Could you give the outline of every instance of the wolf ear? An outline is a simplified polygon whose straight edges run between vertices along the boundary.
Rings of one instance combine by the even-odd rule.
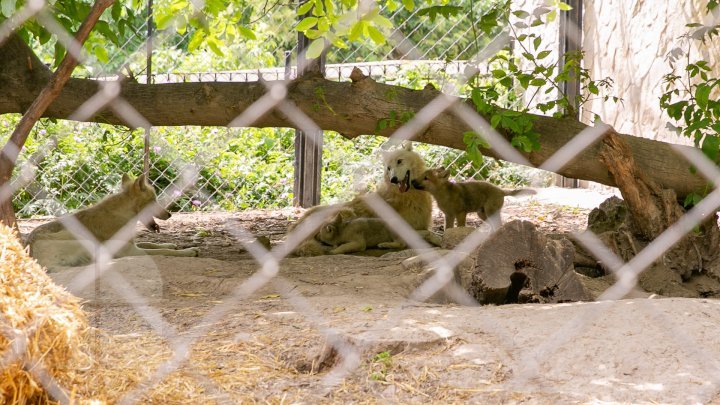
[[[147,190],[149,186],[147,179],[145,174],[141,174],[135,181],[135,185],[138,187],[139,191],[143,192]]]
[[[402,148],[406,150],[407,151],[412,151],[412,142],[410,141],[403,141],[402,144]]]
[[[121,183],[121,187],[123,191],[127,191],[134,181],[128,174],[123,174],[122,177]]]
[[[342,213],[337,213],[333,221],[333,225],[337,226],[338,227],[342,224],[343,218],[341,214]]]
[[[446,168],[441,166],[441,167],[437,169],[437,173],[440,178],[445,178],[449,177],[449,172]]]

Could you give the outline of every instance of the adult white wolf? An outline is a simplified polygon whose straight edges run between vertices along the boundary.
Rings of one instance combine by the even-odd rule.
[[[129,222],[134,226],[140,212],[147,209],[151,215],[161,219],[167,219],[172,215],[158,204],[155,191],[143,175],[134,180],[127,175],[122,176],[122,190],[118,193],[110,195],[93,206],[70,215],[79,223],[100,243],[110,241]],[[76,266],[90,263],[92,256],[73,232],[70,232],[60,220],[55,220],[35,228],[28,236],[25,244],[30,247],[30,253],[40,264],[49,268],[57,266]],[[130,238],[120,242],[123,246],[115,253],[115,257],[146,255],[159,255],[193,257],[199,255],[196,248],[178,250],[174,244],[134,243],[134,231]],[[149,222],[153,219],[149,216],[144,221]]]
[[[425,173],[426,167],[422,157],[412,150],[412,143],[406,142],[403,146],[394,150],[383,152],[384,178],[373,193],[384,200],[389,205],[414,229],[420,231],[423,237],[437,244],[429,230],[432,221],[432,197],[428,192],[416,189],[412,186],[412,182]],[[313,213],[333,207],[345,221],[363,217],[376,217],[375,213],[365,202],[367,195],[362,194],[357,196],[351,201],[330,206],[317,206],[306,211],[299,221],[291,226],[291,230]],[[306,240],[295,250],[295,255],[306,256],[323,255],[327,249],[313,237]]]

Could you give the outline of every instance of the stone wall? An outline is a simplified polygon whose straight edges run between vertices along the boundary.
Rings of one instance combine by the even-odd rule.
[[[666,57],[674,47],[688,48],[688,42],[678,39],[689,30],[684,24],[703,21],[707,0],[698,1],[656,0],[635,1],[619,0],[585,0],[583,39],[586,66],[591,70],[591,76],[596,79],[610,77],[615,80],[614,88],[616,95],[624,100],[622,104],[618,104],[597,100],[586,105],[586,109],[600,115],[605,123],[612,125],[618,132],[671,142],[687,143],[688,139],[680,139],[666,128],[667,116],[661,113],[658,100],[663,91],[663,76],[672,71]],[[720,75],[720,40],[716,37],[713,43],[698,49],[696,40],[691,46],[692,54],[710,60],[716,75]],[[582,119],[587,122],[591,115],[587,110]],[[681,62],[676,68],[678,72],[684,71],[684,66]]]

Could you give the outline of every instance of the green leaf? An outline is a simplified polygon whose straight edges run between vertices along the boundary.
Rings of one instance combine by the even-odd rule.
[[[188,44],[188,51],[191,52],[195,52],[200,45],[204,40],[206,36],[204,31],[200,30],[197,30],[193,35],[190,40]]]
[[[305,55],[307,59],[312,59],[316,58],[320,56],[324,48],[324,38],[318,38],[313,40],[307,50]]]
[[[707,135],[704,139],[702,143],[702,150],[705,155],[713,161],[717,161],[718,153],[720,150],[720,140],[717,136]]]
[[[491,117],[491,121],[490,123],[492,128],[497,128],[498,124],[499,124],[503,117],[499,114],[496,114]]]
[[[98,20],[95,26],[95,29],[102,34],[102,35],[113,43],[119,45],[119,41],[117,35],[110,28],[109,24],[106,21]]]
[[[589,92],[595,95],[597,95],[599,94],[599,90],[595,83],[593,82],[589,82],[587,88]]]
[[[242,25],[241,25],[236,26],[236,27],[240,34],[244,37],[251,40],[256,40],[257,38],[254,32],[250,29]]]
[[[666,109],[667,112],[670,117],[676,120],[680,120],[683,115],[683,112],[688,104],[688,101],[680,101],[675,103],[668,105]]]
[[[311,29],[306,31],[305,30],[304,35],[309,39],[314,39],[312,40],[319,38],[323,33],[320,32],[320,31],[313,29]]]
[[[212,52],[219,56],[225,56],[220,47],[220,43],[217,38],[213,37],[208,37],[207,41],[206,41],[208,45]]]
[[[491,71],[493,77],[497,79],[499,79],[504,77],[508,74],[503,70],[499,69],[495,69]]]
[[[297,10],[297,15],[302,15],[306,14],[311,10],[314,5],[314,1],[308,1],[300,6]]]
[[[315,4],[315,7],[313,8],[313,12],[312,14],[318,17],[324,16],[326,15],[322,1],[323,0],[314,0]]]
[[[359,38],[363,31],[366,24],[366,22],[361,20],[355,23],[350,30],[350,32],[348,36],[348,40],[352,42],[352,41],[356,41]]]
[[[166,29],[173,20],[174,15],[171,13],[167,13],[169,14],[163,14],[156,16],[155,22],[158,30],[162,30]]]
[[[549,50],[545,50],[538,53],[537,58],[539,60],[540,60],[546,57],[551,54],[551,51]]]
[[[547,21],[548,23],[552,22],[556,19],[557,15],[557,10],[553,10],[547,14]]]
[[[557,3],[558,8],[563,11],[568,11],[572,10],[572,7],[566,3],[560,1],[560,2]]]
[[[376,44],[380,45],[384,44],[386,40],[384,35],[375,27],[370,25],[367,26],[368,33],[370,37]]]
[[[108,63],[109,59],[108,54],[106,47],[102,46],[95,46],[93,50],[93,52],[98,61],[102,62],[103,63]]]
[[[387,18],[379,14],[374,17],[373,17],[372,21],[379,27],[384,28],[391,30],[394,26],[392,22]]]
[[[519,18],[524,19],[531,15],[527,12],[523,10],[516,10],[518,11],[513,11],[512,14]]]
[[[710,94],[712,87],[704,84],[699,84],[696,89],[695,94],[695,98],[697,103],[699,107],[704,109],[707,107]]]
[[[398,6],[398,4],[393,0],[388,0],[386,3],[387,10],[392,13],[393,12],[397,10]]]
[[[335,13],[334,6],[332,0],[324,0],[325,9],[326,11],[326,15],[331,16],[333,16]]]
[[[702,199],[702,197],[698,194],[696,193],[692,193],[687,195],[685,199],[683,204],[685,208],[689,208],[699,203]]]
[[[403,7],[408,11],[411,12],[413,11],[415,7],[415,3],[414,0],[402,0]]]
[[[530,85],[539,87],[544,85],[548,82],[544,79],[540,78],[535,78],[530,81]]]
[[[111,9],[111,15],[112,19],[116,21],[119,20],[122,14],[122,6],[121,2],[117,1],[115,1]]]
[[[314,17],[310,16],[312,17],[307,17],[302,20],[297,24],[296,29],[298,31],[304,32],[305,31],[313,27],[318,23],[318,17]]]
[[[535,50],[537,50],[541,43],[542,42],[541,37],[536,37],[533,41],[533,45]]]

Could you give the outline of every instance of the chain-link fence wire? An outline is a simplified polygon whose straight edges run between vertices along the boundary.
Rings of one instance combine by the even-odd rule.
[[[192,345],[208,333],[213,324],[234,309],[241,300],[256,292],[264,285],[272,283],[281,295],[319,330],[342,359],[323,379],[332,388],[358,367],[361,349],[347,342],[341,332],[328,327],[321,314],[317,313],[302,294],[291,287],[279,273],[279,264],[324,221],[327,212],[311,214],[288,235],[284,242],[268,250],[240,225],[230,225],[234,234],[258,263],[257,271],[199,320],[192,332],[181,335],[165,322],[159,312],[119,273],[109,273],[117,293],[132,306],[156,333],[170,341],[174,355],[131,392],[119,399],[120,403],[133,403],[165,376],[182,367],[193,368],[187,361]],[[589,231],[576,237],[595,257],[613,269],[618,282],[600,298],[605,299],[620,299],[634,286],[640,273],[720,206],[720,191],[715,190],[626,264],[616,257]],[[163,204],[183,204],[184,197],[191,205],[208,190],[210,183],[201,177],[202,168],[219,164],[211,161],[217,153],[208,145],[199,153],[189,156],[186,149],[168,142],[170,136],[156,136],[153,145],[154,161],[166,160],[165,166],[153,169],[160,173],[155,179],[166,176],[168,184],[159,183]],[[424,251],[424,260],[436,270],[433,276],[424,281],[407,299],[423,301],[452,282],[452,270],[467,254],[493,235],[495,230],[488,232],[478,229],[450,254],[442,256],[438,251],[426,250],[428,243],[417,233],[384,201],[373,194],[368,194],[367,203],[386,224],[402,236],[408,247]],[[493,149],[508,160],[523,161],[523,157],[476,112],[447,95],[441,94],[401,126],[390,138],[396,142],[412,139],[416,130],[446,111],[451,111],[478,133],[483,134]],[[73,216],[62,217],[62,223],[93,257],[94,263],[69,283],[71,290],[77,290],[93,283],[108,270],[111,258],[132,241],[136,221],[149,219],[154,213],[146,207],[108,241],[99,241]],[[601,316],[605,306],[588,306],[586,311],[560,328],[555,335],[539,340],[531,355],[516,360],[524,371],[517,381],[537,378],[540,365],[568,342],[597,316]],[[267,94],[233,121],[239,125],[249,125],[273,108],[280,111],[305,133],[317,133],[317,126],[286,98],[285,82],[267,83]],[[0,193],[5,198],[32,181],[34,170],[25,170],[48,158],[47,151],[64,142],[74,142],[81,148],[84,139],[71,139],[71,135],[44,138],[40,127],[36,131],[41,142],[21,161],[14,181]],[[150,124],[109,85],[78,109],[78,116],[91,114],[106,105],[134,127],[149,128]],[[553,169],[561,168],[582,150],[605,133],[606,127],[591,127],[578,134],[575,139],[542,166]],[[67,400],[67,387],[62,387],[39,365],[34,372],[41,384],[59,400]],[[685,158],[709,178],[719,178],[719,170],[700,153],[683,152]],[[387,318],[379,321],[373,330],[387,330],[399,322],[405,306],[398,304]],[[107,154],[109,167],[123,171],[138,167],[120,160],[113,160],[114,151],[101,151]],[[15,344],[3,356],[3,364],[24,357],[24,347]],[[456,301],[469,304],[476,302],[463,290],[452,283],[450,290]],[[65,205],[39,182],[33,192],[55,202],[46,205]],[[0,28],[0,43],[18,26],[16,21],[6,20]],[[456,89],[444,87],[450,94],[459,92],[458,88],[473,72],[464,71],[452,85]],[[126,149],[128,160],[140,161],[138,147]],[[94,173],[86,167],[78,178],[87,185]],[[89,186],[72,186],[80,194],[91,194],[97,187]],[[684,344],[694,337],[674,334],[668,337]],[[708,364],[711,375],[720,375],[717,364]],[[496,340],[508,344],[507,352],[512,352],[512,338]],[[231,140],[238,134],[228,130],[222,136]],[[29,4],[18,15],[26,19],[28,14]],[[702,357],[700,345],[690,344],[698,350],[697,357]],[[89,196],[77,202],[81,205],[93,199]],[[111,144],[114,137],[108,136],[102,144]],[[60,185],[73,184],[61,179]],[[68,33],[55,33],[64,37]],[[85,57],[81,63],[89,63]],[[203,381],[212,386],[212,381]],[[4,336],[10,340],[15,336]]]
[[[188,161],[205,161],[209,166],[199,168],[201,183],[180,197],[172,209],[179,211],[208,211],[284,207],[290,206],[293,200],[292,179],[287,176],[293,172],[293,131],[280,129],[186,128],[153,129],[150,136],[150,178],[154,185],[163,188],[174,180],[173,163],[157,153],[160,147],[154,141],[161,137]],[[58,216],[97,201],[118,185],[121,172],[140,173],[143,167],[137,161],[143,150],[143,131],[130,131],[111,126],[43,121],[36,128],[19,160],[34,159],[38,165],[37,181],[15,195],[14,204],[18,217],[42,215]],[[367,41],[342,52],[330,53],[326,69],[326,77],[331,80],[349,81],[350,72],[355,68],[381,82],[420,89],[429,83],[440,89],[471,66],[472,53],[484,40],[473,34],[472,27],[463,26],[461,17],[429,22],[429,16],[417,17],[419,8],[410,13],[401,9],[392,13],[392,18],[404,21],[388,36],[398,45],[381,47]],[[239,70],[179,73],[205,65],[222,67],[221,58],[207,50],[192,61],[193,67],[181,57],[194,37],[190,29],[181,34],[170,31],[155,33],[152,55],[155,73],[151,77],[152,83],[273,81],[297,77],[295,65],[287,65],[286,52],[295,50],[295,32],[275,29],[267,32],[263,42],[269,42],[256,60],[241,59],[235,66]],[[334,132],[328,132],[324,145],[321,198],[323,203],[346,200],[356,190],[366,188],[370,179],[377,178],[377,151],[385,138],[366,136],[349,141]],[[420,149],[432,166],[445,166],[459,179],[476,178],[508,186],[547,183],[547,173],[489,158],[474,163],[461,151],[439,146],[423,145]],[[78,67],[77,75],[110,81],[123,77],[143,83],[147,81],[146,60],[147,19],[138,17],[140,24],[128,32],[120,46],[107,51],[107,61],[102,61],[91,51],[88,56],[91,62]],[[293,5],[277,4],[266,10],[261,19],[273,22],[295,18]],[[39,24],[48,23],[63,43],[68,43],[69,35],[43,11]],[[6,116],[0,123],[0,130],[10,131],[19,117]],[[55,147],[44,152],[42,161],[32,154],[48,141]],[[478,68],[480,80],[490,78],[490,66],[484,64]],[[417,59],[398,61],[388,60],[392,56]],[[403,55],[393,55],[392,49],[403,49]],[[513,107],[517,100],[507,99],[506,106]],[[412,18],[418,19],[411,27],[407,26]],[[265,67],[249,66],[260,61]]]

